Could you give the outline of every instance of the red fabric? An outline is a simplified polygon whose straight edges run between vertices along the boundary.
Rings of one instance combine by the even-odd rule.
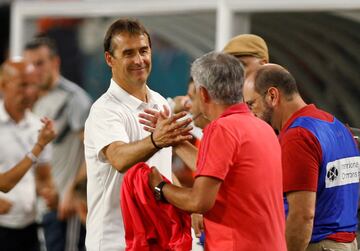
[[[126,248],[127,251],[163,251],[167,250],[176,251],[187,251],[191,250],[192,241],[191,234],[191,227],[190,216],[184,212],[167,203],[157,202],[154,197],[154,195],[148,184],[148,176],[151,170],[145,163],[139,163],[128,170],[125,175],[121,189],[121,200],[120,200],[125,230]],[[163,177],[168,183],[167,179]]]
[[[226,110],[221,117],[214,121],[205,129],[198,156],[196,177],[203,176],[213,177],[223,181],[221,185],[213,208],[204,214],[205,234],[205,250],[230,250],[234,251],[263,250],[275,250],[279,251],[286,250],[285,237],[285,219],[282,192],[281,152],[278,140],[273,130],[268,124],[252,115],[245,104],[237,104]]]
[[[331,122],[334,118],[331,114],[316,108],[316,106],[311,104],[306,106],[293,114],[285,124],[280,133],[279,136],[282,152],[283,182],[284,192],[297,191],[317,191],[319,167],[320,167],[322,160],[322,152],[320,144],[314,135],[304,128],[294,128],[288,129],[295,119],[299,117],[311,117]],[[341,232],[331,235],[326,238],[339,242],[352,242],[355,238],[355,233],[350,233]]]
[[[356,233],[354,232],[340,232],[327,236],[326,240],[327,239],[332,240],[338,242],[342,242],[349,243],[353,241],[356,237]]]

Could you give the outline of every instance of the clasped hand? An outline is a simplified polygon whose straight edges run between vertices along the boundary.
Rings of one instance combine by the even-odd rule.
[[[189,133],[193,128],[189,125],[193,120],[190,118],[179,120],[183,118],[188,114],[186,112],[182,112],[169,116],[170,113],[166,106],[164,106],[164,111],[160,111],[162,112],[147,109],[143,111],[146,112],[139,115],[140,119],[140,123],[144,125],[144,129],[149,132],[153,133],[153,139],[156,145],[160,147],[164,147],[171,146],[175,145],[186,140],[191,140],[193,136]]]

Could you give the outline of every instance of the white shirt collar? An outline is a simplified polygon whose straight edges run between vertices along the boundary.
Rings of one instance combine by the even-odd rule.
[[[0,121],[4,123],[8,122],[12,122],[15,123],[13,119],[12,119],[8,113],[5,108],[4,101],[2,100],[0,100]],[[30,113],[32,113],[28,110],[26,110],[24,117],[18,124],[21,125],[27,126],[29,123],[30,117],[31,117]]]
[[[6,122],[11,121],[11,119],[9,115],[5,109],[4,102],[2,99],[0,102],[0,121],[5,123]]]
[[[154,105],[154,99],[152,93],[152,91],[146,85],[147,91],[147,93],[148,103],[142,101],[130,94],[126,91],[112,79],[111,78],[110,88],[109,86],[108,92],[120,102],[121,102],[128,106],[130,109],[135,110],[141,110],[144,108],[149,106],[154,109],[159,109],[155,103]]]

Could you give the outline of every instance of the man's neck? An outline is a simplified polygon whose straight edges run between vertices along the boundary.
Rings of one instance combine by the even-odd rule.
[[[5,100],[4,102],[4,106],[6,111],[10,117],[12,119],[17,123],[21,121],[24,118],[25,114],[25,110],[21,110],[16,108],[16,107],[11,105],[11,104]]]
[[[142,101],[147,103],[148,102],[147,95],[147,90],[146,83],[138,84],[127,84],[129,83],[119,81],[114,78],[113,79],[117,85],[118,85],[128,93],[133,96]]]
[[[207,111],[208,111],[206,116],[203,116],[207,119],[211,121],[212,121],[218,118],[224,113],[226,109],[232,105],[219,104],[213,102],[209,104],[208,107]]]
[[[280,125],[277,129],[280,130],[284,127],[286,123],[293,115],[295,113],[306,106],[307,105],[301,97],[300,95],[296,95],[291,101],[286,101],[281,104],[281,109],[280,109],[282,112],[281,116]]]
[[[59,82],[60,78],[60,74],[58,73],[54,73],[52,80],[52,82],[46,87],[41,89],[39,93],[39,97],[41,97],[47,94],[57,86]]]
[[[58,85],[60,77],[60,74],[58,73],[54,73],[52,80],[52,82],[49,86],[49,90],[48,91],[52,90],[53,89]]]

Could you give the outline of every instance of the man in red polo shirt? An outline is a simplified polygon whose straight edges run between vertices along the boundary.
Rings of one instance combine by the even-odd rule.
[[[206,239],[205,250],[232,250],[237,251],[258,250],[281,251],[286,250],[284,221],[285,217],[282,196],[282,179],[280,147],[275,134],[269,125],[252,115],[246,105],[242,101],[242,89],[244,78],[244,71],[240,62],[233,56],[221,53],[212,52],[201,57],[194,62],[191,69],[192,76],[196,87],[196,101],[192,105],[198,105],[203,116],[212,122],[204,129],[204,135],[198,155],[196,177],[193,187],[187,188],[179,187],[163,182],[159,173],[155,167],[150,176],[150,185],[154,190],[155,196],[160,200],[166,201],[185,211],[204,214],[204,220]]]

